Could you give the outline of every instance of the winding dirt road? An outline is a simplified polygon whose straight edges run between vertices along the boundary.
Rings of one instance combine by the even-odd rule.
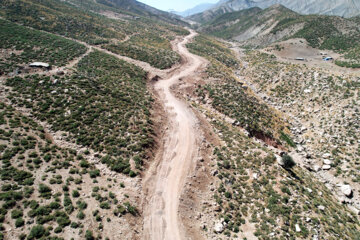
[[[175,97],[171,91],[171,86],[179,82],[179,79],[195,75],[198,70],[202,68],[207,64],[206,60],[198,56],[189,53],[185,46],[196,34],[193,30],[182,42],[176,44],[175,49],[182,57],[183,61],[181,66],[166,79],[156,83],[155,88],[164,104],[169,120],[169,125],[164,142],[164,148],[158,160],[155,169],[150,169],[145,181],[144,185],[148,187],[147,205],[144,210],[144,239],[163,240],[179,240],[185,238],[178,212],[179,202],[186,179],[189,173],[194,166],[198,157],[200,145],[198,138],[198,122],[195,116],[189,107],[180,100]]]
[[[160,100],[163,104],[167,113],[168,119],[168,126],[167,131],[163,140],[164,145],[163,150],[157,157],[153,165],[149,170],[144,180],[144,189],[146,189],[146,197],[144,209],[144,220],[143,237],[147,240],[178,240],[185,239],[185,232],[182,226],[179,216],[179,202],[186,179],[191,171],[195,169],[196,160],[198,159],[200,149],[199,130],[199,122],[189,107],[183,102],[174,96],[171,90],[171,86],[180,82],[180,79],[187,78],[195,76],[200,69],[204,69],[208,63],[205,59],[191,53],[186,49],[185,45],[198,34],[190,29],[191,33],[180,42],[173,42],[174,49],[179,53],[182,58],[182,63],[170,69],[164,70],[157,69],[151,66],[147,63],[116,54],[101,48],[74,39],[70,39],[86,46],[88,49],[86,53],[70,62],[67,66],[60,68],[60,70],[73,67],[84,57],[96,50],[112,55],[118,58],[134,64],[148,72],[153,76],[157,75],[164,79],[156,83],[155,88],[159,94]]]

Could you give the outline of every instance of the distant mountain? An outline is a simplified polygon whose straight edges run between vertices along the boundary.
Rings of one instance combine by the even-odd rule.
[[[175,11],[171,11],[171,13],[173,13],[183,17],[187,17],[195,14],[203,12],[215,6],[216,6],[216,4],[210,3],[202,3],[204,4],[200,4],[190,9],[184,10],[186,11],[179,12]]]
[[[223,1],[212,8],[202,13],[196,14],[190,17],[191,20],[196,21],[202,23],[210,20],[220,15],[225,13],[237,11],[254,7],[258,7],[264,9],[269,7],[275,4],[280,4],[298,13],[303,14],[309,14],[332,15],[340,16],[345,17],[352,17],[356,16],[360,14],[360,1],[356,0],[230,0],[226,1]]]
[[[164,11],[159,10],[143,3],[139,2],[135,0],[97,0],[97,4],[98,3],[112,7],[119,8],[127,11],[133,13],[146,17],[155,18],[169,23],[185,25],[185,22],[181,21],[179,17],[175,14]]]
[[[347,52],[349,58],[355,53],[360,45],[360,30],[359,25],[360,21],[360,17],[348,18],[344,18],[336,16],[312,15],[301,15],[278,4],[263,10],[257,7],[223,14],[208,22],[201,25],[198,30],[203,32],[220,38],[236,40],[248,46],[255,47],[259,47],[266,46],[275,42],[281,41],[293,38],[304,38],[310,46],[315,48],[326,49],[342,52]]]
[[[281,5],[274,5],[264,10],[260,8],[256,7],[234,12],[225,13],[202,25],[199,29],[201,31],[225,39],[232,39],[240,41],[246,41],[246,40],[266,35],[279,23],[283,22],[284,19],[298,20],[302,16]],[[278,40],[279,38],[272,38],[272,40]],[[268,44],[267,40],[264,44]]]

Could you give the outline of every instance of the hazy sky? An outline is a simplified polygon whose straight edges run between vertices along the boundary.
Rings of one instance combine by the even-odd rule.
[[[176,11],[183,11],[193,7],[202,3],[215,3],[219,1],[220,0],[137,0],[139,1],[156,8],[162,10],[166,11],[172,9]]]

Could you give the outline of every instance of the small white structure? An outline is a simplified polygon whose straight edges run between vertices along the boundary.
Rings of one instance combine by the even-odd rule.
[[[31,67],[35,67],[44,68],[50,68],[50,65],[48,63],[38,62],[34,62],[28,65]]]
[[[300,57],[296,57],[298,58],[295,58],[295,60],[301,61],[305,61],[305,58]]]

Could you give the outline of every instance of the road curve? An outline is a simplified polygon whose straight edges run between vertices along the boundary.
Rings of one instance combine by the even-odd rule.
[[[195,75],[198,70],[207,64],[206,60],[198,56],[189,53],[185,46],[197,33],[191,31],[191,34],[184,38],[184,40],[176,44],[175,49],[182,57],[182,65],[166,79],[156,83],[155,88],[164,104],[169,120],[169,124],[164,143],[164,147],[159,163],[155,171],[149,171],[146,182],[149,187],[149,191],[147,197],[147,203],[144,208],[144,239],[149,240],[178,240],[186,238],[181,226],[178,212],[179,202],[186,179],[197,158],[199,151],[198,130],[197,126],[198,122],[194,114],[186,104],[174,96],[170,89],[171,86],[179,82],[179,79]]]

